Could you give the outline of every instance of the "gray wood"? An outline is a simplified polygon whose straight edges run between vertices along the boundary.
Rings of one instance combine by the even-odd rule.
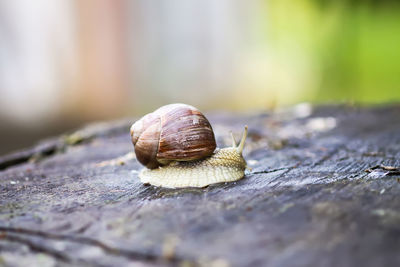
[[[315,108],[308,114],[309,106],[304,105],[273,113],[232,114],[221,112],[207,115],[214,128],[219,146],[230,145],[229,129],[233,131],[238,139],[245,124],[249,125],[249,136],[244,153],[251,169],[244,179],[234,183],[214,185],[206,188],[173,190],[141,185],[136,173],[142,167],[128,153],[132,151],[129,135],[130,120],[91,125],[69,135],[44,141],[36,147],[0,157],[0,265],[11,266],[94,266],[161,265],[210,266],[400,266],[400,105],[369,108],[342,106],[327,106]]]

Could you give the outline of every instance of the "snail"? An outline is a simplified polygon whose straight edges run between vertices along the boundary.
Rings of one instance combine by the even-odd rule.
[[[220,149],[216,148],[216,142],[212,127],[207,119],[199,110],[192,106],[184,104],[171,104],[162,107],[153,112],[146,115],[132,125],[130,132],[137,160],[146,167],[139,172],[139,179],[145,184],[170,188],[195,187],[204,187],[216,183],[237,181],[243,177],[246,166],[242,153],[247,134],[247,125],[245,129],[241,140],[238,146],[231,132],[232,147]]]

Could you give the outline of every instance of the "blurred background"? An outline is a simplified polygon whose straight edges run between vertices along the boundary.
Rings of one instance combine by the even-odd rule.
[[[400,1],[378,0],[338,0],[334,1],[318,0],[257,0],[253,1],[215,0],[124,1],[110,0],[61,1],[47,0],[0,0],[0,154],[27,146],[44,137],[59,134],[88,122],[140,115],[149,112],[162,105],[174,102],[183,102],[194,105],[203,110],[257,110],[272,109],[301,102],[322,103],[347,102],[365,104],[379,104],[400,101]]]

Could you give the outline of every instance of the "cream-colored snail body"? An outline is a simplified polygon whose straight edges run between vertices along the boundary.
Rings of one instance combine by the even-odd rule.
[[[242,138],[238,147],[232,135],[232,147],[217,149],[214,135],[211,125],[202,113],[194,107],[183,104],[172,104],[164,106],[149,114],[133,124],[130,131],[138,161],[147,167],[140,171],[139,177],[143,183],[158,186],[171,188],[194,187],[203,187],[216,183],[236,181],[243,177],[246,167],[246,163],[242,155],[244,144],[247,134],[247,125]]]

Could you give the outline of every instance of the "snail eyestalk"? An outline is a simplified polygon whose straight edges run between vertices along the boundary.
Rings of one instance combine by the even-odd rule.
[[[232,143],[232,147],[236,148],[237,147],[237,143],[232,132],[233,131],[230,132]]]
[[[248,126],[246,124],[242,138],[238,147],[237,148],[239,153],[241,154],[243,150],[245,141],[247,137],[248,130]]]

